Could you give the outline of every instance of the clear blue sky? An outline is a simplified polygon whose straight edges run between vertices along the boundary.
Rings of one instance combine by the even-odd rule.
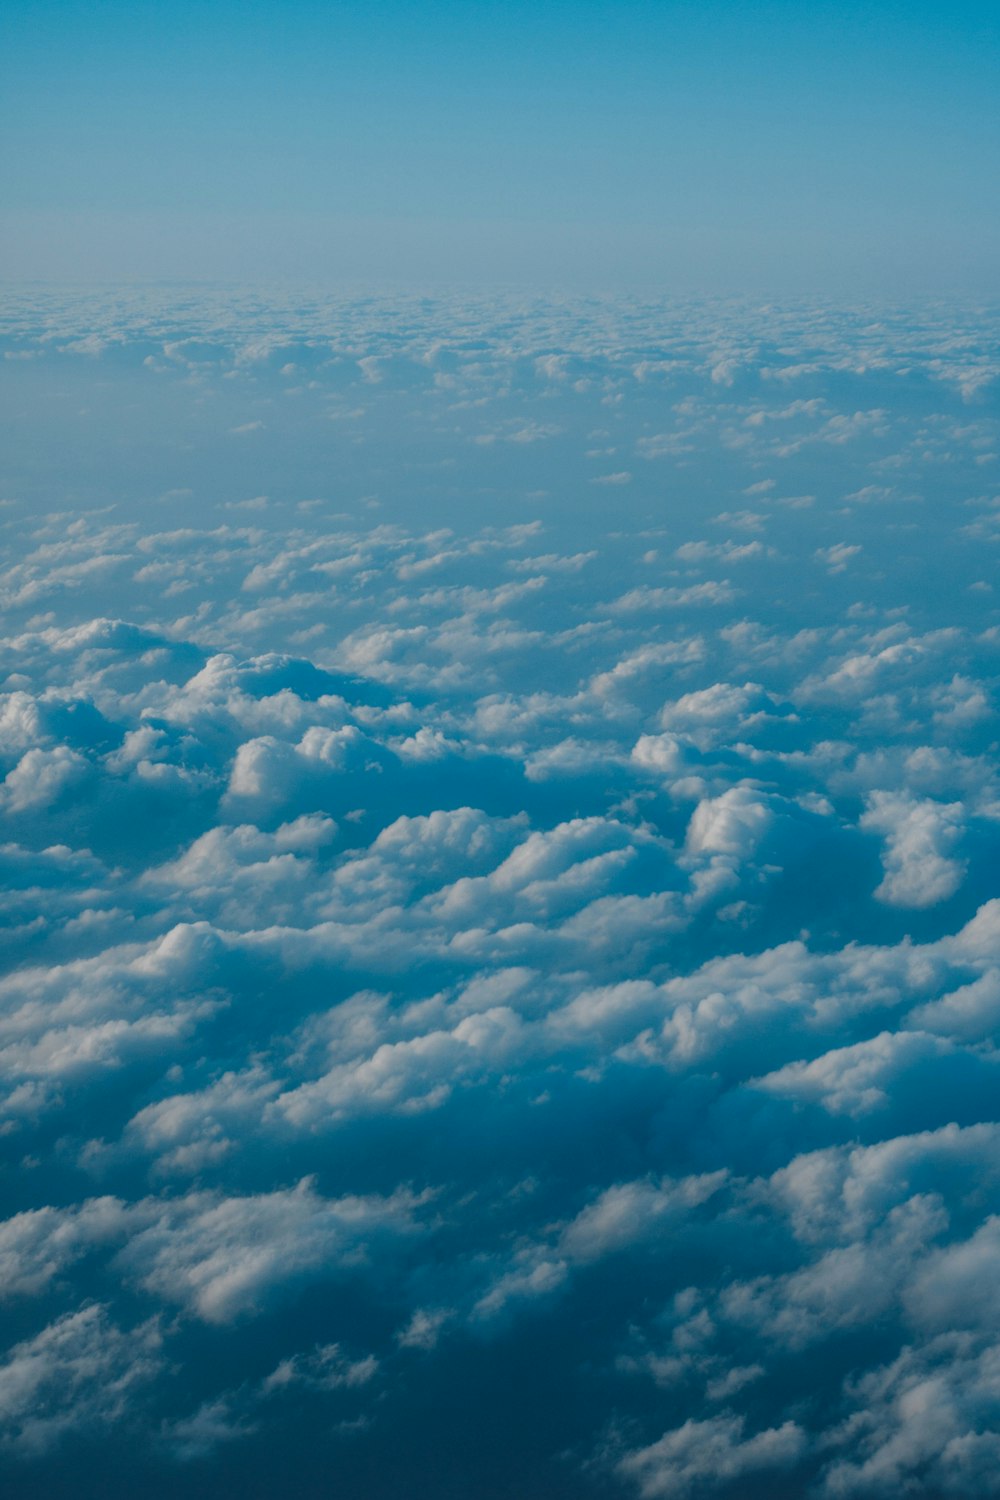
[[[9,277],[516,281],[711,290],[997,290],[1000,259],[1000,23],[995,5],[774,3],[537,3],[276,3],[7,0],[0,36],[3,150],[4,274]]]

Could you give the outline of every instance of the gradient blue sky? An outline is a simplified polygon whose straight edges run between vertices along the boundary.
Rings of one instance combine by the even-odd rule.
[[[6,276],[69,279],[163,278],[514,282],[717,291],[995,291],[1000,260],[996,9],[991,5],[648,3],[368,4],[94,3],[11,0],[0,35]]]

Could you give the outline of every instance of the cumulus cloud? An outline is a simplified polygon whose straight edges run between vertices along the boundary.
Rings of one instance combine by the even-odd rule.
[[[362,1263],[379,1234],[412,1233],[415,1202],[404,1190],[388,1199],[347,1198],[330,1201],[317,1196],[312,1183],[305,1179],[294,1189],[240,1198],[198,1194],[164,1204],[162,1212],[143,1225],[149,1210],[139,1212],[140,1227],[118,1259],[123,1271],[145,1289],[182,1306],[209,1323],[225,1323],[258,1307],[273,1291],[322,1271],[327,1276],[338,1266]]]
[[[285,1488],[356,1487],[516,1493],[602,1486],[622,1495],[989,1496],[996,1470],[1000,1130],[995,1115],[1000,973],[996,687],[1000,629],[984,579],[998,511],[979,460],[996,450],[988,313],[926,308],[917,319],[846,311],[518,299],[262,300],[206,291],[184,303],[122,289],[84,299],[25,293],[3,345],[39,383],[22,404],[32,451],[75,454],[81,472],[20,465],[0,573],[0,1133],[5,1153],[0,1289],[11,1322],[0,1369],[0,1440],[33,1494],[48,1491],[84,1443],[95,1481],[173,1495],[180,1480],[246,1491],[279,1471]],[[87,441],[51,442],[52,391],[87,385]]]
[[[630,1452],[619,1461],[619,1471],[635,1482],[642,1497],[687,1496],[700,1490],[721,1488],[762,1470],[783,1471],[796,1464],[806,1445],[805,1433],[794,1421],[744,1437],[744,1418],[734,1415],[722,1415],[701,1421],[691,1419],[647,1447]]]
[[[1000,1394],[1000,1351],[995,1343],[980,1348],[961,1335],[945,1335],[920,1349],[908,1348],[890,1365],[873,1370],[853,1383],[850,1393],[853,1408],[838,1446],[852,1446],[856,1456],[836,1456],[825,1475],[821,1493],[833,1497],[892,1493],[906,1487],[940,1495],[986,1495],[994,1481],[998,1454],[997,1425]]]
[[[87,763],[83,756],[65,746],[58,746],[50,750],[37,748],[26,751],[4,780],[1,791],[6,809],[13,813],[22,813],[49,807],[86,775]]]
[[[128,1418],[135,1396],[160,1373],[162,1337],[154,1321],[126,1331],[111,1322],[107,1308],[93,1303],[56,1320],[38,1334],[11,1347],[0,1365],[0,1433],[5,1444],[28,1456],[42,1454],[67,1433],[75,1430],[95,1434]]]
[[[885,841],[883,860],[886,875],[874,894],[889,905],[916,908],[929,907],[949,898],[958,889],[964,874],[963,862],[950,856],[960,841],[963,830],[964,812],[961,802],[944,804],[903,794],[874,792],[860,824],[861,828],[883,834]]]

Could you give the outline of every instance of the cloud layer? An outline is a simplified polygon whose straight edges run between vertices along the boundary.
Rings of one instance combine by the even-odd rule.
[[[1000,1454],[1000,1133],[995,1035],[1000,1011],[998,616],[993,594],[998,370],[979,314],[576,304],[157,303],[137,296],[114,301],[22,298],[4,337],[5,378],[24,407],[5,479],[0,726],[0,851],[6,955],[0,981],[0,1076],[6,1193],[0,1261],[10,1332],[0,1366],[0,1443],[13,1494],[97,1495],[115,1467],[147,1494],[261,1492],[398,1494],[988,1496]],[[61,455],[28,463],[31,431],[57,420]]]

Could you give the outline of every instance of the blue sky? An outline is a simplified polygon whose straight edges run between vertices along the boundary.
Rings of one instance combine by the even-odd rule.
[[[7,274],[71,279],[172,277],[343,281],[506,281],[733,291],[939,289],[990,292],[999,255],[997,28],[992,7],[690,4],[316,5],[11,4],[5,8],[2,65]]]

